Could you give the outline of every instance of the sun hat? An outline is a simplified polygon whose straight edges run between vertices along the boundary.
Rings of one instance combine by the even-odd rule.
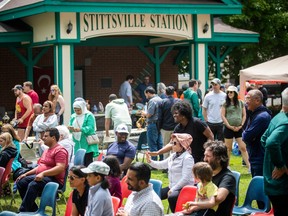
[[[99,174],[108,175],[110,170],[110,167],[105,163],[101,161],[95,161],[91,163],[90,163],[87,168],[83,168],[80,170],[84,173],[93,173],[95,172]]]
[[[126,124],[121,124],[117,126],[116,131],[118,133],[125,133],[129,134],[128,128]]]
[[[193,139],[191,135],[186,133],[173,133],[171,136],[171,140],[172,138],[176,138],[176,139],[182,147],[186,150],[190,151],[190,145]]]
[[[237,87],[233,86],[229,86],[227,90],[227,93],[229,91],[233,91],[238,94],[238,90]]]

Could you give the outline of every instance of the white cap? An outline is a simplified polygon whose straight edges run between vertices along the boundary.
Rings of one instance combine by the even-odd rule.
[[[125,133],[129,134],[128,128],[126,124],[121,124],[117,126],[116,131],[118,133]]]
[[[107,164],[101,161],[95,161],[91,163],[90,163],[87,168],[84,168],[80,170],[84,173],[93,173],[95,172],[100,174],[107,175],[109,174],[110,168]]]
[[[229,86],[227,90],[228,91],[233,91],[238,94],[238,90],[237,87],[233,86]]]
[[[210,82],[216,84],[221,85],[221,83],[220,79],[216,78],[215,78]]]

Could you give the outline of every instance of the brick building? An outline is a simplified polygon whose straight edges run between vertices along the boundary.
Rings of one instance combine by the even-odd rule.
[[[3,0],[0,4],[0,57],[1,84],[0,90],[4,96],[0,102],[0,106],[13,113],[15,98],[10,89],[16,84],[20,84],[28,80],[33,81],[35,89],[44,101],[51,85],[55,83],[61,88],[67,106],[64,117],[66,123],[71,113],[72,102],[77,95],[90,100],[92,105],[101,101],[105,106],[109,94],[118,92],[120,84],[125,80],[126,75],[131,74],[136,78],[136,83],[140,82],[144,75],[149,74],[152,82],[156,85],[159,81],[169,84],[178,82],[178,64],[183,56],[188,53],[191,64],[189,71],[190,77],[203,80],[203,91],[208,85],[208,55],[212,56],[217,66],[217,76],[220,77],[220,64],[223,58],[218,48],[225,45],[228,51],[223,54],[227,55],[233,46],[243,43],[259,41],[257,33],[232,28],[222,23],[217,16],[221,15],[241,13],[241,4],[234,0],[142,0],[135,1],[129,0],[116,1],[110,0],[105,1],[97,0]],[[209,47],[216,47],[215,53],[209,51]]]

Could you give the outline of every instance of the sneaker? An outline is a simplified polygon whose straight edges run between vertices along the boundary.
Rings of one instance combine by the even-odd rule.
[[[248,169],[248,174],[251,174],[251,168]]]

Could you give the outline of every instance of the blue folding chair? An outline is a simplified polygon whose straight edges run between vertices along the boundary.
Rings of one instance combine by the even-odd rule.
[[[255,212],[268,212],[270,209],[270,202],[268,197],[264,192],[264,180],[263,176],[254,176],[249,184],[245,198],[244,203],[241,207],[235,206],[233,209],[233,215],[248,215]],[[264,203],[264,208],[260,209],[252,207],[252,201],[256,200],[254,201],[260,201]]]
[[[157,195],[161,198],[162,181],[154,179],[150,179],[149,183],[150,182],[153,186],[153,189]]]
[[[145,151],[146,151],[150,148],[149,147],[147,143],[147,135],[146,131],[145,131],[141,133],[139,137],[137,146],[136,151],[136,161],[138,161],[138,155],[139,153],[143,153],[144,155]],[[144,158],[145,158],[143,155],[142,162],[144,162]]]
[[[40,201],[40,205],[39,209],[35,212],[21,212],[18,214],[17,214],[13,212],[5,211],[0,213],[1,216],[17,216],[15,215],[22,216],[48,216],[45,212],[46,207],[48,206],[52,208],[52,216],[56,216],[55,208],[56,206],[56,195],[59,184],[54,182],[50,182],[46,184],[43,190]]]
[[[236,190],[235,197],[236,195],[235,205],[238,206],[239,196],[239,188],[240,178],[241,174],[240,173],[236,171],[232,171],[233,174],[236,180]]]
[[[78,149],[75,154],[74,159],[74,165],[84,165],[84,160],[86,152],[86,150],[84,149]]]

